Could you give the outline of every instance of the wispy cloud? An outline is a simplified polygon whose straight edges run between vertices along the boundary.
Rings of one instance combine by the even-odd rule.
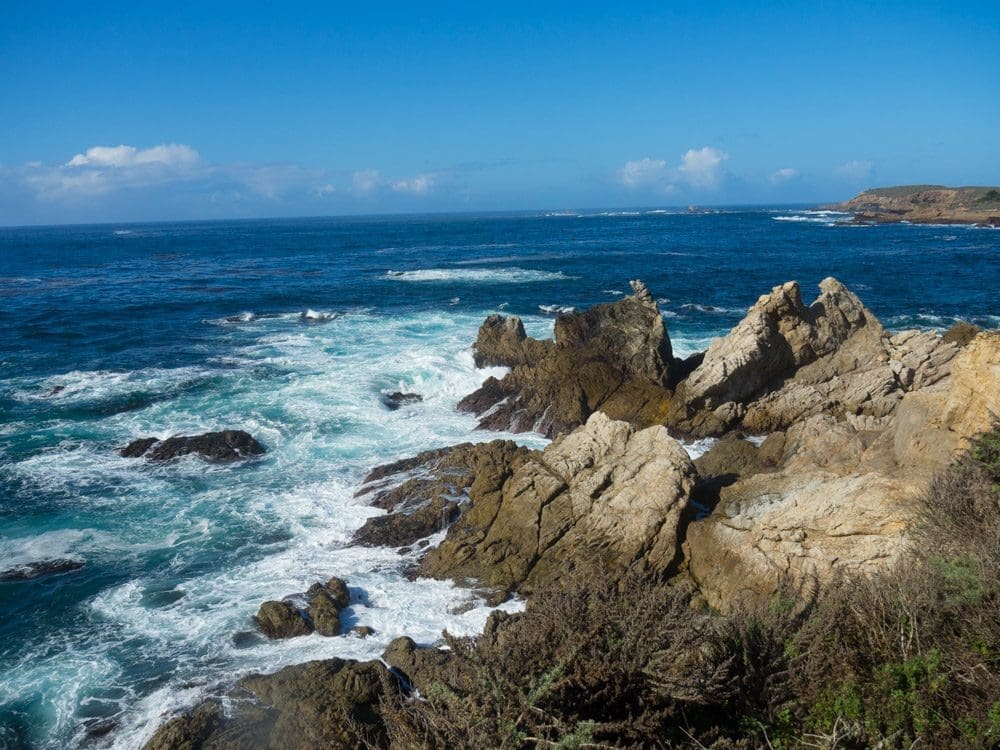
[[[426,195],[435,183],[435,174],[421,174],[409,179],[397,180],[391,183],[391,187],[394,191],[408,193],[416,195]]]
[[[197,164],[200,158],[196,150],[187,145],[171,143],[158,145],[145,149],[138,149],[132,146],[122,145],[112,147],[106,146],[96,146],[76,155],[65,164],[66,167],[104,167],[127,168],[145,165],[186,166]]]
[[[724,175],[722,167],[723,162],[728,158],[728,154],[716,148],[706,146],[699,149],[690,149],[681,156],[679,166],[671,167],[666,160],[647,157],[629,161],[618,171],[618,182],[629,188],[651,188],[674,193],[679,185],[685,185],[698,189],[712,189],[719,185]]]
[[[667,170],[667,161],[646,157],[641,159],[626,162],[619,172],[619,179],[622,184],[632,188],[660,181],[664,178]]]
[[[786,183],[797,178],[800,174],[797,169],[790,167],[786,167],[777,170],[768,178],[771,183],[776,185]]]
[[[840,177],[851,180],[862,180],[871,176],[874,166],[873,162],[869,160],[853,160],[842,165],[836,168],[835,173]]]
[[[379,171],[371,168],[355,171],[352,176],[352,191],[361,195],[368,195],[374,192],[381,185],[381,177]]]

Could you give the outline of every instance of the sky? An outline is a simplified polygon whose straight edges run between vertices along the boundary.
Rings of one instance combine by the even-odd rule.
[[[8,1],[0,25],[0,225],[606,207],[810,203],[843,200],[868,187],[910,183],[1000,184],[1000,2],[887,2],[497,3],[53,3]]]

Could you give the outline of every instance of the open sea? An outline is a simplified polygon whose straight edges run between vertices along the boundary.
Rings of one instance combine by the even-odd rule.
[[[455,403],[496,370],[475,371],[470,350],[481,320],[493,311],[522,316],[530,335],[551,336],[554,310],[611,301],[628,292],[628,279],[641,278],[658,297],[677,356],[693,353],[733,326],[758,296],[790,278],[800,280],[807,305],[822,277],[834,275],[853,289],[891,331],[914,327],[942,330],[961,318],[985,327],[1000,327],[1000,231],[957,226],[852,226],[839,214],[784,208],[696,212],[662,210],[318,219],[0,229],[0,748],[137,748],[150,736],[164,710],[185,707],[243,674],[324,657],[374,658],[400,634],[432,644],[445,628],[458,634],[478,632],[489,612],[471,592],[444,582],[404,578],[407,559],[394,550],[348,547],[352,532],[378,511],[353,496],[370,467],[429,448],[498,436],[475,431],[475,418],[455,412]],[[371,625],[378,633],[372,638],[310,636],[271,642],[255,635],[252,620],[260,602],[299,591],[334,574],[346,579],[353,593],[345,624]],[[193,456],[163,466],[119,457],[117,450],[135,437],[189,434],[228,428],[248,430],[269,450],[262,459],[242,465],[210,465]],[[423,394],[424,402],[389,412],[379,396],[397,390]],[[83,564],[77,570],[31,576],[52,560]],[[541,436],[518,435],[523,444],[543,446]]]

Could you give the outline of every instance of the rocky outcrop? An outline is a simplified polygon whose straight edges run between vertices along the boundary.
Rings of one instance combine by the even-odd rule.
[[[678,558],[679,532],[695,480],[695,470],[683,448],[660,426],[640,430],[596,412],[582,427],[554,441],[543,451],[530,453],[495,481],[486,482],[487,493],[470,488],[470,505],[439,546],[430,550],[420,563],[419,572],[426,576],[476,580],[504,589],[528,589],[543,582],[559,579],[575,566],[598,562],[615,571],[638,567],[659,575],[670,570]]]
[[[270,675],[251,675],[240,680],[238,689],[232,696],[233,714],[224,717],[216,702],[205,702],[189,712],[164,723],[145,746],[145,750],[181,750],[187,748],[211,748],[215,750],[312,750],[319,747],[352,750],[368,742],[375,747],[386,746],[387,740],[380,712],[380,703],[387,689],[394,689],[395,681],[379,661],[358,662],[334,658],[291,666]]]
[[[712,606],[725,610],[747,596],[765,596],[775,591],[784,576],[806,585],[821,584],[839,570],[853,574],[874,572],[898,559],[908,543],[906,532],[912,519],[912,501],[926,489],[935,472],[946,467],[972,436],[1000,423],[1000,334],[979,334],[950,361],[950,373],[926,387],[903,394],[894,412],[876,430],[862,421],[818,413],[790,427],[781,442],[782,453],[774,469],[754,471],[721,488],[713,514],[688,526],[685,550],[689,571]]]
[[[947,375],[949,363],[958,350],[958,345],[944,341],[932,333],[906,332],[890,337],[858,298],[834,278],[826,278],[820,285],[821,293],[808,309],[803,305],[798,283],[789,281],[761,297],[744,318],[728,335],[713,341],[699,366],[677,387],[669,417],[670,424],[680,430],[697,436],[716,435],[738,426],[755,434],[781,430],[807,417],[823,413],[850,417],[869,427],[882,426],[906,392],[930,386]]]
[[[162,440],[150,437],[135,440],[120,450],[120,456],[132,458],[142,457],[157,461],[166,461],[193,453],[213,462],[228,463],[263,455],[266,449],[247,432],[240,430],[227,430],[194,436],[177,436]]]
[[[830,207],[838,210],[853,213],[855,223],[874,224],[906,222],[917,224],[924,223],[947,223],[974,224],[982,226],[997,226],[1000,222],[1000,189],[985,187],[966,187],[954,188],[932,185],[916,185],[867,190],[847,202]]]
[[[366,478],[366,483],[358,493],[359,497],[370,497],[372,504],[388,511],[388,515],[371,517],[355,534],[351,542],[362,545],[401,547],[412,544],[446,528],[457,519],[474,485],[478,494],[492,491],[528,452],[511,441],[492,441],[480,444],[463,444],[450,448],[424,452],[415,457],[373,469]]]
[[[290,597],[280,601],[268,601],[261,604],[255,619],[258,627],[264,635],[271,639],[288,638],[315,633],[325,636],[338,636],[341,630],[340,611],[350,605],[350,593],[344,581],[334,576],[328,582],[313,584],[304,596],[305,606],[300,607],[296,597]]]
[[[480,415],[482,428],[520,432],[534,430],[551,437],[579,426],[596,410],[640,424],[663,422],[670,394],[668,387],[674,362],[669,337],[656,302],[641,282],[633,282],[634,294],[613,303],[595,306],[583,312],[559,315],[554,325],[554,341],[538,341],[527,337],[520,319],[491,316],[481,327],[473,353],[478,366],[497,365],[514,368],[503,379],[489,378],[482,387],[461,401],[458,409]]]

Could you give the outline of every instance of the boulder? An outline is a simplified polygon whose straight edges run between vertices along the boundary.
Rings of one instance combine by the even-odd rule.
[[[982,329],[974,324],[964,321],[959,321],[951,326],[942,336],[942,340],[947,343],[953,343],[959,346],[963,346],[970,342]]]
[[[240,430],[227,430],[194,436],[176,436],[161,441],[155,438],[143,438],[133,441],[119,451],[122,457],[144,457],[150,460],[163,461],[194,453],[214,462],[228,463],[265,454],[265,448],[247,432]]]
[[[655,575],[669,572],[678,560],[680,528],[697,474],[684,449],[660,425],[640,430],[627,423],[612,420],[598,411],[583,426],[559,438],[543,450],[522,456],[519,464],[501,468],[492,479],[477,475],[477,483],[470,488],[470,506],[450,529],[441,545],[430,550],[419,564],[419,574],[459,580],[476,579],[489,586],[525,590],[567,574],[573,568],[597,563],[617,571],[638,567]]]
[[[503,379],[489,378],[482,387],[462,400],[457,408],[480,416],[480,427],[518,432],[536,431],[551,437],[581,425],[595,410],[640,424],[653,424],[664,419],[670,395],[668,388],[674,363],[669,337],[657,304],[641,281],[633,282],[634,294],[608,304],[598,305],[582,312],[558,315],[554,327],[554,341],[539,341],[527,338],[520,320],[491,315],[480,329],[474,352],[477,364],[501,365],[514,368]]]
[[[261,604],[255,619],[258,626],[262,633],[270,639],[287,638],[310,634],[313,630],[311,623],[293,603],[287,600],[279,601],[272,600]]]
[[[144,750],[197,750],[205,746],[206,740],[222,726],[223,712],[218,702],[212,700],[203,702],[190,711],[168,720],[159,727],[153,736],[144,746]]]

